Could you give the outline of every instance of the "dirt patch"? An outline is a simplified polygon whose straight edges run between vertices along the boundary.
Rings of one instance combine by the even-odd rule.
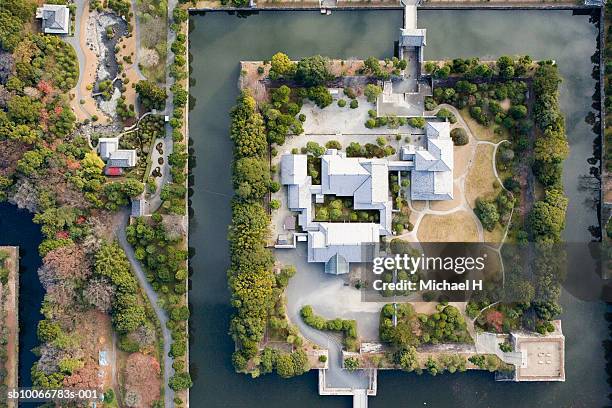
[[[501,243],[504,236],[505,228],[498,224],[496,224],[495,228],[493,231],[489,231],[485,229],[484,230],[484,241],[488,243],[497,244]],[[495,245],[496,248],[499,245]]]
[[[420,242],[479,242],[477,225],[473,215],[466,211],[458,211],[451,214],[445,215],[425,215],[420,223],[417,235]]]
[[[474,155],[476,147],[477,141],[473,139],[475,138],[469,137],[469,143],[463,146],[455,146],[453,150],[454,154],[454,164],[453,175],[456,180],[466,174],[468,170],[470,161]],[[461,126],[455,126],[458,127],[463,127]]]
[[[124,398],[125,406],[130,407],[147,408],[152,407],[153,403],[160,398],[160,391],[161,383],[160,376],[161,370],[160,365],[155,357],[138,353],[133,353],[127,359],[124,371],[125,379],[125,391]]]
[[[426,208],[427,204],[427,201],[419,201],[413,200],[415,201],[411,201],[411,205],[413,210],[416,211],[422,211]]]
[[[509,136],[506,129],[503,129],[503,133],[500,135],[495,134],[493,130],[494,129],[494,125],[487,127],[482,126],[471,117],[468,108],[463,108],[460,112],[462,117],[471,131],[475,138],[482,141],[498,142],[509,138]]]
[[[455,180],[453,187],[453,200],[449,200],[431,201],[430,204],[430,209],[436,211],[448,211],[460,206],[462,203],[464,198],[459,186],[460,180]]]
[[[475,154],[465,182],[465,193],[469,206],[474,208],[476,199],[480,197],[487,199],[493,199],[501,187],[495,188],[493,184],[497,181],[493,167],[493,160],[494,146],[487,144],[481,144],[477,146]]]
[[[268,95],[266,87],[263,82],[264,79],[268,77],[271,66],[270,64],[264,64],[260,62],[250,61],[241,61],[240,89],[249,89],[252,95],[258,103],[263,103],[268,101]],[[258,70],[259,68],[263,68],[263,73],[259,74]]]

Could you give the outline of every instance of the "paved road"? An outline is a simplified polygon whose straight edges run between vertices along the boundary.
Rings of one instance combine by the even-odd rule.
[[[129,219],[129,210],[122,210],[122,218],[115,232],[120,246],[123,248],[135,274],[139,282],[151,304],[159,321],[162,332],[164,344],[163,356],[164,360],[164,370],[163,377],[165,393],[164,398],[165,407],[170,408],[174,407],[174,392],[169,386],[169,379],[175,373],[172,367],[173,359],[168,355],[172,341],[170,330],[167,327],[168,318],[165,312],[158,304],[159,297],[146,278],[146,275],[141,265],[137,260],[135,256],[134,251],[129,242],[128,244],[125,230]]]

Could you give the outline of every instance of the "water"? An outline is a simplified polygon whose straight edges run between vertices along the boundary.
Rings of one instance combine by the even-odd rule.
[[[230,362],[233,345],[227,333],[231,311],[225,273],[228,265],[228,250],[225,235],[230,220],[231,176],[231,144],[228,134],[229,119],[227,114],[237,96],[238,60],[266,59],[278,51],[286,52],[294,59],[318,53],[343,58],[373,56],[390,58],[402,19],[400,11],[346,11],[323,17],[317,12],[263,12],[245,19],[224,13],[212,13],[193,17],[190,46],[194,84],[191,91],[197,102],[190,116],[190,130],[197,161],[194,192],[192,198],[191,245],[195,250],[190,298],[193,310],[191,360],[196,372],[191,398],[203,407],[285,407],[290,404],[299,407],[343,407],[352,405],[350,399],[341,397],[318,397],[315,373],[295,379],[285,380],[269,375],[255,380],[234,373]],[[584,120],[590,106],[595,84],[591,77],[591,58],[596,46],[596,29],[587,16],[575,16],[565,11],[489,11],[421,11],[418,25],[428,29],[426,58],[495,57],[501,54],[527,54],[540,59],[556,58],[565,81],[561,89],[561,104],[566,117],[571,153],[565,164],[564,183],[570,201],[565,239],[573,241],[590,241],[589,227],[597,222],[591,194],[578,188],[578,176],[588,174],[587,158],[591,156],[593,135]],[[528,384],[495,383],[490,373],[474,373],[434,377],[392,372],[379,374],[379,396],[369,399],[372,407],[408,406],[463,407],[511,406],[515,407],[552,406],[593,407],[605,405],[608,390],[601,342],[606,336],[605,305],[576,301],[565,294],[563,323],[567,341],[567,379],[566,383]]]
[[[38,253],[38,246],[42,241],[42,236],[39,225],[32,223],[33,216],[25,210],[20,210],[10,204],[2,203],[0,207],[0,245],[19,246],[20,259],[19,284],[19,384],[22,388],[31,386],[30,369],[37,358],[31,350],[38,345],[37,336],[37,324],[41,318],[40,309],[44,291],[38,279],[37,271],[41,263],[41,259]]]
[[[288,380],[269,375],[255,380],[234,373],[230,362],[233,345],[227,333],[231,311],[225,273],[228,263],[226,231],[230,219],[231,177],[231,143],[228,136],[228,113],[237,94],[238,59],[264,59],[281,50],[296,58],[319,53],[339,57],[391,56],[402,17],[400,11],[360,11],[356,12],[334,12],[333,16],[323,17],[316,12],[269,12],[243,19],[223,13],[212,13],[192,18],[195,28],[191,35],[194,85],[191,91],[198,101],[190,117],[191,134],[197,158],[194,193],[192,197],[191,246],[195,248],[190,299],[193,312],[191,358],[196,374],[190,400],[194,407],[215,408],[252,407],[270,408],[351,407],[350,399],[342,397],[318,397],[316,372]],[[594,88],[589,60],[595,49],[596,30],[586,16],[572,16],[570,12],[502,11],[425,11],[419,13],[419,25],[428,29],[427,58],[449,58],[461,56],[496,56],[503,53],[529,53],[535,58],[555,58],[565,79],[561,90],[563,111],[566,115],[571,154],[565,165],[564,182],[570,201],[565,239],[573,241],[590,240],[588,227],[596,223],[596,214],[591,205],[591,194],[577,187],[579,175],[589,174],[586,160],[591,154],[592,134],[583,119],[589,109]],[[379,373],[379,396],[370,399],[370,407],[410,406],[459,407],[528,407],[543,406],[566,407],[596,407],[605,405],[608,390],[602,341],[607,334],[603,304],[585,303],[564,295],[567,383],[529,384],[494,383],[491,373],[474,373],[433,377],[393,372]],[[35,273],[41,262],[36,249],[42,237],[30,214],[7,204],[0,204],[0,244],[21,246],[20,295],[20,385],[30,386],[30,368],[36,358],[30,350],[36,346],[36,329],[43,292]]]

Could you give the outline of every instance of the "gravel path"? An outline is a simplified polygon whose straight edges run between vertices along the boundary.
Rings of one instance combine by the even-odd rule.
[[[81,19],[82,20],[86,0],[75,0],[76,7],[75,14],[75,30],[72,36],[66,36],[62,37],[63,40],[74,48],[76,53],[79,65],[79,77],[75,89],[76,98],[75,96],[76,104],[73,105],[80,110],[85,117],[89,117],[89,115],[81,105],[79,102],[87,97],[81,94],[81,88],[85,70],[85,57],[80,44]]]
[[[147,280],[146,275],[141,265],[137,260],[135,256],[134,251],[129,242],[128,244],[125,230],[129,219],[129,212],[123,209],[121,221],[115,232],[119,243],[124,250],[141,287],[143,288],[148,299],[159,321],[162,332],[164,344],[163,350],[164,366],[163,380],[164,382],[164,402],[166,408],[174,407],[174,392],[169,386],[169,379],[174,373],[172,366],[173,360],[169,355],[172,340],[170,331],[167,327],[168,318],[165,312],[159,305],[159,299],[158,295]]]

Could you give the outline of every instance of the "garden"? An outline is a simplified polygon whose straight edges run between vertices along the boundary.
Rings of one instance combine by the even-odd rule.
[[[315,220],[321,222],[367,222],[378,223],[379,221],[380,212],[375,210],[353,210],[353,199],[350,197],[344,197],[340,198],[332,195],[326,195],[322,204],[315,203]]]

